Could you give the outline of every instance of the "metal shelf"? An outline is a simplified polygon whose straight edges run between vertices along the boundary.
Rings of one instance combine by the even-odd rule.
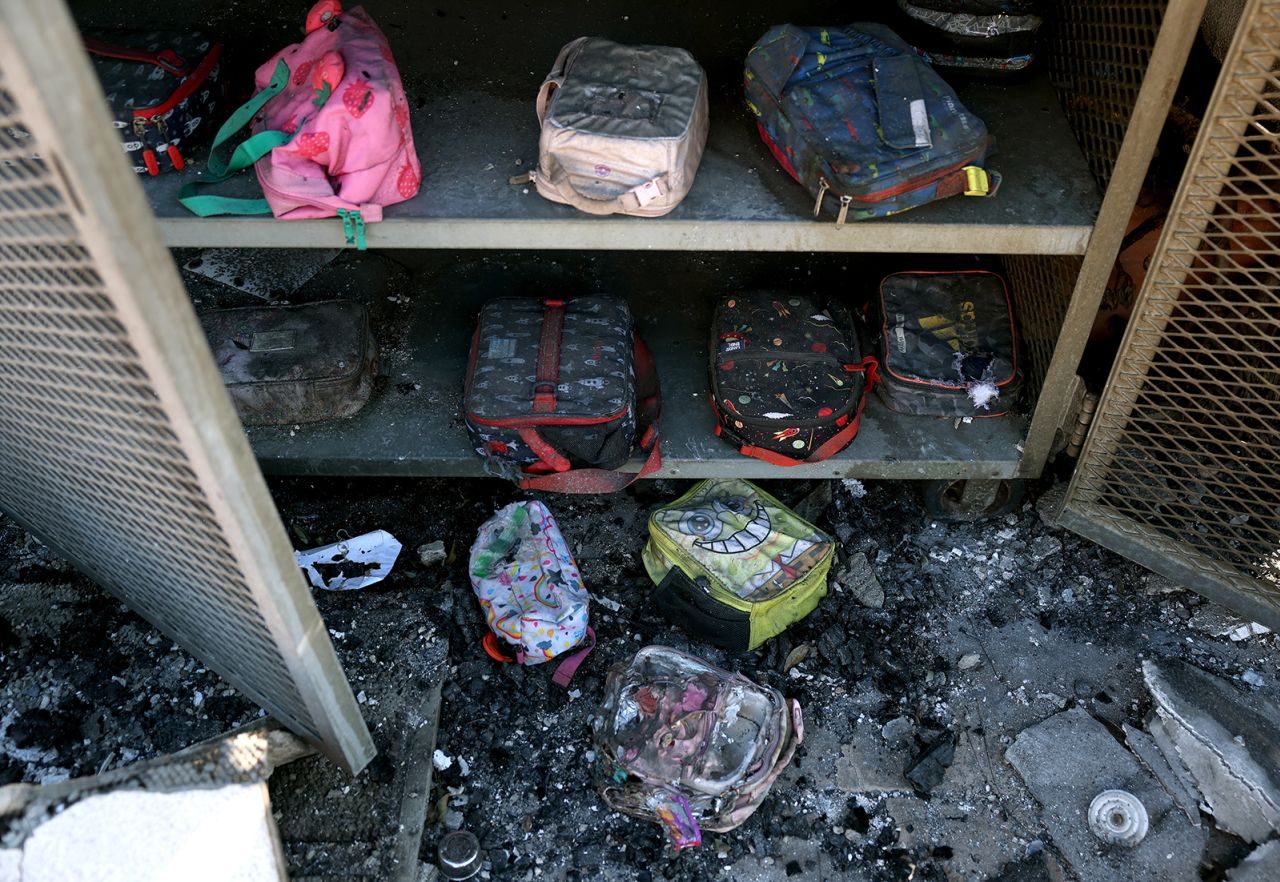
[[[625,285],[608,280],[590,289],[628,292],[658,356],[666,387],[667,474],[840,475],[874,478],[1008,477],[1026,470],[1027,418],[1015,417],[961,424],[893,415],[871,400],[858,442],[830,463],[784,471],[738,456],[711,435],[712,418],[704,401],[704,306],[731,283],[720,277],[697,293],[703,307],[679,302],[683,280],[668,271],[677,251],[693,252],[683,259],[727,264],[773,253],[774,268],[809,268],[826,258],[855,264],[876,254],[893,255],[1083,255],[1090,246],[1101,205],[1101,194],[1044,71],[1017,83],[959,83],[960,98],[989,125],[1000,149],[991,164],[1004,175],[1003,189],[995,199],[953,198],[891,218],[836,227],[830,218],[814,221],[810,197],[781,170],[762,143],[741,98],[742,60],[759,35],[785,17],[804,24],[832,20],[830,4],[802,0],[780,15],[776,4],[757,0],[736,4],[732,16],[715,6],[678,3],[507,4],[489,0],[424,7],[404,0],[366,0],[366,5],[392,41],[410,99],[415,138],[426,176],[416,199],[387,209],[386,220],[367,228],[370,249],[398,249],[406,262],[458,256],[468,249],[509,250],[572,262],[574,252],[591,252],[627,268]],[[561,44],[578,34],[598,34],[631,43],[675,43],[691,50],[709,72],[712,125],[706,154],[692,193],[676,211],[659,219],[594,218],[544,200],[529,188],[506,183],[536,162],[537,133],[532,97]],[[265,467],[271,471],[346,474],[479,474],[457,414],[465,351],[477,300],[457,312],[456,292],[437,288],[416,299],[393,344],[382,351],[387,379],[364,412],[344,422],[293,429],[253,429],[249,435]],[[88,26],[189,26],[194,18],[225,38],[229,68],[243,75],[298,35],[297,11],[264,7],[249,17],[234,3],[205,10],[133,0],[72,0]],[[167,246],[341,248],[342,225],[332,220],[280,222],[267,218],[195,219],[176,204],[177,189],[197,172],[142,181]],[[1042,316],[1040,298],[1030,327],[1049,348],[1057,335],[1057,307]],[[247,175],[223,192],[241,196],[257,189]],[[886,2],[858,12],[873,18],[893,14]],[[840,290],[846,276],[830,276],[825,290]],[[654,289],[676,292],[638,303]],[[811,279],[799,272],[789,283],[805,287]],[[1036,423],[1052,432],[1053,412]]]
[[[777,166],[758,136],[736,85],[713,88],[711,129],[707,151],[691,194],[675,211],[663,218],[590,217],[540,198],[531,187],[510,186],[506,180],[537,162],[537,133],[532,97],[538,82],[531,78],[527,98],[497,97],[481,83],[461,83],[414,111],[415,142],[423,159],[424,183],[414,200],[388,208],[384,221],[367,227],[369,248],[672,250],[1082,254],[1086,248],[1101,201],[1096,186],[1045,76],[1012,85],[970,85],[959,88],[962,100],[989,124],[1000,150],[991,164],[1005,175],[1001,193],[990,199],[956,197],[888,219],[855,222],[838,229],[830,217],[815,222],[810,197]],[[341,223],[325,220],[278,222],[268,218],[196,218],[180,207],[175,196],[180,186],[198,175],[195,171],[144,180],[146,192],[170,247],[341,247]],[[227,195],[253,195],[254,185],[246,178],[223,186]]]
[[[392,339],[383,341],[381,373],[385,376],[365,409],[350,419],[293,427],[254,427],[247,432],[264,471],[295,474],[436,476],[478,476],[483,474],[461,419],[461,394],[468,350],[478,306],[506,281],[508,294],[533,289],[566,291],[540,280],[519,281],[539,273],[535,266],[506,264],[499,258],[479,258],[467,265],[454,264],[433,277],[422,291],[408,293],[409,305],[389,305],[380,293],[372,308],[399,313],[375,321]],[[885,410],[874,397],[868,402],[860,434],[850,448],[825,463],[784,469],[742,456],[713,435],[714,420],[707,398],[706,334],[714,301],[698,279],[720,281],[719,266],[711,265],[692,275],[677,268],[647,295],[630,297],[638,328],[655,354],[663,386],[663,477],[853,477],[869,479],[970,478],[1014,477],[1028,423],[1020,416],[976,420],[956,426],[952,420],[898,415]],[[641,258],[637,276],[644,277],[658,261]],[[610,260],[594,271],[605,278],[612,274]],[[724,283],[737,288],[737,278]]]

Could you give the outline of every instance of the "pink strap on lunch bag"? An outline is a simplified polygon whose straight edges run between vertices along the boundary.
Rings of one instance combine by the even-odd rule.
[[[257,96],[230,118],[215,138],[208,182],[220,181],[253,163],[266,200],[240,200],[212,195],[196,195],[192,184],[184,187],[179,200],[198,215],[270,212],[280,219],[342,217],[349,243],[363,247],[363,224],[381,220],[383,207],[412,198],[418,191],[422,176],[410,126],[408,105],[397,66],[385,37],[361,6],[343,13],[339,0],[320,0],[308,14],[305,40],[281,51],[256,71]],[[216,149],[250,121],[253,135],[237,148],[230,161],[220,158]]]

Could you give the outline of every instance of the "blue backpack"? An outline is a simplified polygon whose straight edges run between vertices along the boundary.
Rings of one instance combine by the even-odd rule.
[[[953,89],[896,34],[881,24],[861,23],[842,28],[802,28],[787,24],[772,28],[748,53],[745,74],[746,98],[764,140],[782,167],[816,197],[814,213],[818,217],[827,198],[838,211],[837,221],[887,216],[953,195],[994,196],[1000,175],[982,167],[995,145],[983,122],[962,106]]]

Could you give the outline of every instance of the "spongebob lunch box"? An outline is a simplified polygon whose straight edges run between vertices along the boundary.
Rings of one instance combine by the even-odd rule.
[[[679,499],[654,511],[649,518],[649,540],[642,555],[647,572],[657,586],[653,599],[665,616],[705,641],[733,650],[752,650],[811,612],[827,592],[827,577],[835,553],[832,539],[749,481],[737,479],[704,480]]]

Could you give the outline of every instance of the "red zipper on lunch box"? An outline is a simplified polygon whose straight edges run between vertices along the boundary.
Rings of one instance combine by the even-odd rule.
[[[515,417],[495,419],[487,419],[481,418],[472,413],[468,413],[468,418],[481,425],[510,428],[549,426],[571,426],[594,425],[606,423],[622,418],[627,412],[628,408],[624,407],[615,414],[599,417],[542,417],[532,414],[528,417]]]
[[[83,37],[83,44],[88,52],[107,58],[135,61],[156,66],[175,76],[184,77],[188,75],[189,69],[186,62],[171,49],[165,49],[158,53],[154,53],[144,50],[111,44],[93,37]]]
[[[187,77],[165,101],[157,105],[132,111],[135,121],[149,122],[155,117],[170,111],[202,85],[219,59],[222,46],[220,42],[214,41],[209,52],[196,69],[188,74],[184,71],[180,72],[162,60],[163,53],[155,54],[143,51],[113,46],[91,38],[85,38],[84,43],[90,53],[107,57],[153,64],[173,75]]]

